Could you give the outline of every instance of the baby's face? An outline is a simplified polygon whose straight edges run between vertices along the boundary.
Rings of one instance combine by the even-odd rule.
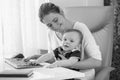
[[[80,37],[78,33],[76,32],[68,32],[64,34],[62,40],[62,47],[65,51],[69,51],[74,49],[78,47],[80,44]]]

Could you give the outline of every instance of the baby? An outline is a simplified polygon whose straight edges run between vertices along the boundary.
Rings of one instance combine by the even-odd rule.
[[[54,57],[56,61],[48,66],[46,66],[50,68],[53,67],[65,67],[69,68],[77,62],[80,61],[81,55],[81,51],[80,53],[81,49],[81,45],[83,36],[81,32],[79,30],[73,29],[69,29],[71,30],[67,30],[63,35],[62,40],[62,45],[54,50],[53,51],[53,55],[52,53],[48,53],[43,55],[40,57],[35,61],[32,63],[39,63],[47,61]]]

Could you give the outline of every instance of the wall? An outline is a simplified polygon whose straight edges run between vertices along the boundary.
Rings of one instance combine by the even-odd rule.
[[[103,6],[104,5],[103,1],[104,2],[103,0],[49,0],[49,1],[54,3],[63,7],[74,6]]]
[[[64,7],[68,7],[81,6],[103,6],[104,4],[104,0],[49,0],[49,1],[54,3],[64,9]]]

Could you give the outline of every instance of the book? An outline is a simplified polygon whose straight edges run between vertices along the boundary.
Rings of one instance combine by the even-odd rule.
[[[32,75],[33,73],[33,71],[31,70],[5,70],[0,72],[0,77],[28,77]]]

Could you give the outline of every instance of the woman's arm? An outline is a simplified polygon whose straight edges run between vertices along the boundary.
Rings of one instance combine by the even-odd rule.
[[[57,61],[47,67],[69,67],[76,63],[76,61],[77,63],[79,58],[77,57],[71,57],[71,58],[64,60]]]
[[[98,60],[94,58],[89,58],[78,62],[71,66],[72,68],[81,69],[89,69],[93,68],[100,67],[102,62],[101,60]]]
[[[86,69],[100,67],[102,63],[102,57],[99,47],[96,42],[92,34],[86,25],[82,23],[78,23],[76,29],[80,30],[83,34],[84,39],[83,37],[82,48],[85,50],[83,50],[85,54],[85,57],[87,54],[88,58],[83,60],[82,60],[79,62],[75,63],[72,67],[80,69]]]

